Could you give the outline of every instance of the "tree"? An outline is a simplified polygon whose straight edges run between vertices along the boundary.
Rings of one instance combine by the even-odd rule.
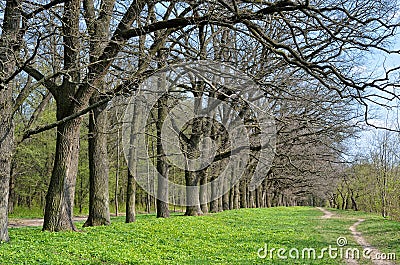
[[[90,187],[89,214],[88,219],[83,226],[110,225],[109,198],[109,191],[108,187],[109,177],[109,170],[107,148],[107,136],[106,132],[108,128],[108,117],[105,103],[91,111],[89,115],[89,145],[88,149],[89,155],[90,179]],[[88,28],[88,32],[90,36],[90,42],[89,46],[90,52],[90,63],[95,63],[98,59],[104,49],[109,33],[109,28],[113,7],[113,1],[102,1],[99,14],[96,17],[95,3],[91,0],[83,0],[85,21]],[[92,105],[103,98],[98,94],[103,93],[105,84],[99,80],[97,89],[101,92],[94,92],[89,102]]]
[[[108,127],[106,105],[103,105],[93,110],[89,115],[89,143],[88,147],[89,157],[90,186],[89,193],[89,215],[87,220],[83,226],[86,226],[110,225],[109,197],[109,187],[108,183],[109,179],[109,170],[107,148],[107,142],[106,131]]]
[[[9,182],[11,170],[11,162],[13,149],[14,139],[13,135],[14,131],[13,116],[13,88],[11,82],[16,66],[15,53],[18,48],[18,38],[19,28],[22,18],[21,11],[21,1],[8,0],[5,7],[4,18],[2,25],[2,30],[0,38],[0,242],[9,240],[7,227],[8,223],[8,210]]]
[[[398,219],[399,214],[398,193],[399,184],[398,179],[398,173],[400,162],[398,154],[399,150],[398,137],[398,133],[391,132],[387,131],[377,130],[370,142],[369,147],[369,154],[366,155],[363,160],[359,161],[350,169],[353,176],[350,180],[344,183],[349,190],[349,194],[357,193],[358,208],[379,213],[384,217],[390,217]]]
[[[181,1],[175,2],[152,2],[136,1],[124,3],[103,0],[99,6],[86,3],[84,8],[95,6],[94,20],[81,21],[79,0],[68,0],[63,3],[63,8],[54,8],[60,1],[42,6],[37,10],[53,9],[56,15],[57,31],[51,32],[39,26],[27,30],[41,48],[33,61],[19,64],[18,74],[23,70],[45,85],[54,97],[57,105],[57,123],[27,132],[26,137],[57,125],[56,156],[47,198],[44,229],[52,231],[65,230],[76,230],[71,220],[79,143],[79,129],[81,122],[79,116],[89,111],[91,103],[100,105],[104,104],[98,97],[90,103],[92,96],[102,87],[105,79],[114,85],[106,94],[107,98],[135,87],[140,81],[140,76],[144,71],[154,71],[154,52],[162,48],[166,52],[165,61],[170,62],[199,58],[198,45],[190,40],[196,40],[202,27],[207,36],[219,38],[221,31],[226,30],[233,33],[235,52],[241,56],[223,58],[226,62],[234,64],[245,58],[247,63],[242,66],[264,87],[267,93],[274,88],[290,92],[284,80],[289,76],[301,77],[306,88],[308,84],[318,84],[335,93],[337,98],[352,98],[364,105],[366,115],[370,104],[379,103],[378,98],[398,97],[397,92],[391,89],[399,87],[395,77],[399,68],[385,70],[386,78],[371,78],[356,71],[358,55],[368,50],[388,54],[392,52],[388,46],[398,26],[395,15],[397,8],[396,2],[366,1],[361,5],[356,5],[350,0],[331,2],[292,1],[256,2],[222,2],[206,1],[197,3]],[[48,53],[43,48],[42,34],[57,35],[57,54],[64,59],[62,70],[39,73],[40,65],[50,65]],[[105,14],[103,10],[111,10],[115,11],[109,23],[99,23],[109,35],[98,54],[88,47],[96,42],[94,35],[90,32],[92,21],[99,22],[110,13]],[[150,61],[141,68],[138,62],[138,55],[146,51]],[[137,39],[144,36],[146,40],[139,50]],[[160,41],[155,32],[162,33],[163,45],[159,46]],[[206,53],[214,54],[215,46]],[[27,44],[28,51],[36,50]],[[270,62],[275,67],[264,67]],[[278,30],[287,34],[276,34]],[[243,190],[243,195],[247,197],[247,191]],[[201,58],[213,57],[207,54]],[[17,59],[22,52],[18,50]]]

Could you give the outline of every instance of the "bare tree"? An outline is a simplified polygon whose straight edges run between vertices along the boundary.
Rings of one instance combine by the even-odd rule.
[[[399,53],[388,48],[398,27],[396,16],[398,3],[383,1],[366,1],[361,5],[355,5],[353,0],[330,1],[320,2],[316,1],[226,2],[205,1],[197,3],[181,1],[177,2],[114,1],[110,0],[101,1],[98,11],[95,4],[94,17],[81,21],[80,0],[68,0],[63,3],[63,8],[53,8],[58,2],[41,6],[34,14],[50,8],[57,16],[58,29],[54,32],[60,45],[57,51],[63,59],[62,71],[46,72],[39,66],[48,64],[48,54],[41,52],[36,57],[41,59],[26,63],[18,62],[18,69],[10,70],[11,76],[24,70],[50,91],[57,104],[57,122],[26,132],[25,137],[57,126],[57,139],[56,156],[47,198],[44,229],[52,231],[76,229],[72,222],[73,204],[79,146],[80,115],[87,113],[91,108],[101,106],[108,98],[103,101],[93,97],[102,86],[105,78],[115,85],[108,96],[128,89],[138,84],[138,38],[146,35],[148,42],[141,51],[148,52],[150,62],[142,67],[141,73],[154,70],[153,52],[163,46],[167,53],[166,63],[199,58],[199,46],[192,41],[201,28],[210,36],[218,36],[220,28],[233,32],[235,52],[241,56],[224,56],[223,60],[234,64],[243,59],[249,59],[240,68],[251,74],[268,92],[281,90],[291,92],[285,82],[288,76],[300,77],[305,84],[318,84],[335,94],[337,98],[351,98],[363,105],[366,117],[371,104],[379,104],[379,98],[389,99],[398,98],[396,75],[398,68],[384,70],[384,78],[374,77],[356,72],[358,54],[369,50],[384,54]],[[2,35],[6,36],[8,21],[13,21],[12,34],[7,39],[24,36],[26,23],[19,23],[20,2],[7,1],[7,12],[15,12],[17,16],[5,16]],[[96,43],[96,32],[89,32],[97,22],[109,34],[99,52],[94,52],[89,46]],[[29,32],[38,42],[38,46],[42,45],[41,32],[50,33],[39,26]],[[155,37],[155,32],[165,32],[163,45],[159,46],[159,38]],[[201,58],[213,58],[215,46]],[[5,196],[8,192],[8,180],[1,185]],[[8,86],[1,86],[1,93],[8,96]],[[106,12],[114,11],[108,23],[100,23],[111,14]],[[1,45],[6,48],[2,54],[9,54],[11,45]],[[90,14],[90,2],[86,2],[85,13]],[[9,162],[4,162],[5,173],[9,174]],[[17,55],[12,58],[20,58],[21,50],[16,47]],[[6,148],[2,154],[8,155],[7,146],[2,144],[1,148]],[[282,151],[283,160],[290,164],[290,158],[285,158]],[[7,61],[12,56],[3,56],[2,61]],[[11,128],[8,121],[2,128]],[[274,67],[265,67],[268,61]],[[242,189],[243,196],[247,196],[247,191]],[[276,34],[277,30],[288,34]],[[249,54],[259,60],[252,60]],[[10,120],[7,115],[3,121]],[[12,59],[9,69],[13,68]],[[27,21],[35,15],[29,15]],[[315,134],[315,130],[308,133]]]

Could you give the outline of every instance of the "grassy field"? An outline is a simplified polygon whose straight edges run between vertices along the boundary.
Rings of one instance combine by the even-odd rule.
[[[185,217],[177,214],[168,219],[158,219],[153,215],[139,215],[135,223],[125,224],[123,217],[114,218],[111,226],[105,227],[85,228],[79,233],[67,232],[57,233],[41,232],[40,227],[10,229],[10,243],[0,245],[0,264],[346,264],[340,258],[332,259],[326,252],[323,259],[315,259],[301,258],[303,248],[315,248],[318,256],[323,248],[337,247],[337,237],[346,237],[350,246],[356,246],[348,229],[357,218],[367,218],[366,222],[359,227],[365,234],[367,239],[383,251],[389,250],[400,255],[400,223],[384,220],[380,216],[340,211],[333,211],[342,218],[321,219],[322,213],[314,208],[303,207],[277,208],[264,209],[240,209],[198,217]],[[276,251],[270,256],[272,248],[283,248],[288,251],[293,248],[298,249],[300,258],[283,260],[278,257]],[[267,254],[265,258],[259,258],[257,251],[262,256]],[[369,261],[361,261],[367,265]],[[293,257],[297,252],[291,252]],[[268,247],[267,253],[263,250]]]
[[[357,231],[362,232],[363,237],[373,246],[379,249],[383,253],[395,253],[397,258],[397,263],[395,264],[400,264],[400,222],[393,221],[389,219],[384,218],[380,215],[362,212],[348,211],[344,211],[340,210],[330,209],[330,211],[336,214],[340,219],[342,221],[350,220],[352,222],[357,219],[364,219],[366,220],[357,227]],[[371,264],[371,263],[364,260],[364,264]]]

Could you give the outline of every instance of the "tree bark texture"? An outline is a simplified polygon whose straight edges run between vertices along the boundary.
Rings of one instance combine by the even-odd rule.
[[[0,40],[0,243],[9,241],[8,228],[8,211],[9,185],[11,170],[12,155],[14,148],[14,135],[13,112],[13,96],[12,83],[6,80],[12,75],[16,65],[14,51],[15,53],[15,46],[18,46],[17,39],[21,18],[21,0],[7,0],[4,12],[4,16],[2,28],[2,34]]]
[[[156,143],[157,149],[156,151],[157,155],[156,166],[158,174],[158,179],[157,177],[158,184],[156,205],[157,207],[157,218],[168,218],[170,215],[168,203],[168,164],[167,159],[164,152],[162,142],[162,126],[167,114],[167,103],[168,97],[164,96],[159,99],[158,104],[157,115],[158,118],[156,122],[157,138]]]
[[[57,135],[55,160],[49,187],[46,197],[46,203],[43,230],[52,231],[77,230],[72,220],[73,216],[74,198],[77,172],[78,168],[79,144],[81,118],[78,118],[65,123],[57,127]]]
[[[108,117],[106,109],[105,111],[106,105],[102,105],[102,106],[93,110],[89,115],[89,151],[89,182],[90,186],[89,193],[89,215],[87,220],[83,226],[89,226],[110,225],[109,197],[109,169],[107,149],[107,138],[105,133],[108,128]]]

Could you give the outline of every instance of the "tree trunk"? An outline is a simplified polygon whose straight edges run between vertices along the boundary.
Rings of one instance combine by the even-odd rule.
[[[9,184],[11,169],[11,165],[13,146],[13,137],[14,128],[12,120],[12,91],[11,87],[0,87],[1,91],[0,98],[0,242],[5,242],[9,241],[8,230],[7,228],[8,224],[8,204],[9,188]]]
[[[136,204],[136,183],[134,178],[137,174],[138,150],[137,152],[138,145],[138,141],[136,132],[138,127],[138,112],[137,107],[135,104],[133,107],[132,124],[130,133],[129,148],[129,153],[127,158],[128,166],[128,174],[126,198],[126,217],[125,222],[128,223],[134,222],[136,219],[136,214],[135,210]]]
[[[219,211],[219,209],[218,202],[219,198],[217,198],[218,194],[218,185],[219,185],[215,180],[215,176],[212,180],[211,178],[211,197],[214,198],[210,203],[210,212],[215,213]]]
[[[203,213],[208,213],[208,205],[207,201],[208,197],[208,192],[206,187],[207,181],[207,174],[206,170],[201,170],[197,173],[201,175],[199,176],[200,180],[200,195],[199,193],[200,199],[201,209]],[[212,208],[210,211],[212,212]],[[211,204],[210,207],[211,209]]]
[[[12,155],[14,147],[14,135],[13,112],[13,87],[10,81],[5,82],[10,76],[15,69],[16,64],[15,59],[18,55],[14,54],[14,47],[18,47],[18,41],[17,39],[20,27],[21,19],[21,13],[22,9],[20,0],[6,0],[0,41],[0,243],[9,241],[8,230],[8,209],[9,185],[11,170]]]
[[[234,206],[234,186],[230,189],[229,196],[229,209],[232,210],[230,209],[235,209]]]
[[[240,207],[240,195],[239,184],[237,183],[234,187],[234,192],[233,205],[233,209],[239,209]]]
[[[247,191],[246,182],[245,180],[241,180],[239,184],[240,196],[240,208],[247,208]]]
[[[160,98],[158,102],[157,117],[156,125],[157,129],[157,166],[158,176],[157,180],[158,184],[157,193],[157,202],[156,200],[157,208],[157,217],[165,218],[169,218],[168,197],[168,164],[167,159],[165,155],[162,143],[162,126],[167,115],[168,110],[167,109],[168,98],[166,96]]]
[[[107,136],[105,133],[108,128],[108,117],[105,104],[92,111],[89,115],[89,138],[88,142],[89,164],[89,182],[90,186],[89,193],[89,215],[87,220],[84,225],[84,227],[89,226],[110,225],[109,196],[109,170],[107,148]],[[91,104],[95,103],[96,99],[93,96],[92,100]]]
[[[230,209],[230,192],[231,190],[223,194],[222,199],[222,210],[225,211]],[[227,186],[229,185],[226,180],[225,182],[224,180],[225,190],[227,190]]]
[[[9,188],[8,208],[8,214],[10,214],[14,212],[16,198],[15,189],[15,176],[13,170],[15,167],[15,161],[13,161],[11,167],[10,175]]]
[[[49,187],[46,197],[46,202],[43,229],[48,231],[77,230],[72,220],[73,216],[74,200],[77,171],[78,171],[79,147],[80,128],[82,117],[80,117],[57,126],[57,135],[55,160]],[[79,57],[80,50],[79,27],[80,7],[81,1],[77,0],[65,1],[62,20],[63,26],[63,64],[64,70],[68,71],[68,77],[64,75],[62,85],[55,88],[53,92],[57,107],[56,115],[58,120],[65,118],[87,106],[90,97],[83,97],[84,93],[76,99],[75,94],[79,87],[80,82]]]
[[[258,189],[255,189],[255,207],[257,208],[261,208],[260,192],[260,188],[256,188]]]
[[[73,222],[73,212],[76,177],[78,168],[79,144],[81,117],[67,122],[57,127],[57,135],[55,161],[48,191],[46,197],[46,203],[44,219],[43,230],[50,231],[77,230]]]
[[[353,195],[351,197],[352,204],[352,208],[354,211],[358,211],[358,207],[355,199]]]
[[[186,193],[186,203],[187,203],[185,215],[188,216],[196,216],[203,215],[203,212],[201,211],[200,204],[199,196],[198,177],[196,172],[194,172],[186,170],[185,173]]]
[[[254,208],[254,195],[255,191],[249,191],[249,195],[248,206],[250,208]]]
[[[120,128],[118,124],[117,135],[117,158],[115,178],[114,200],[115,210],[115,216],[118,216],[119,208],[118,196],[119,188],[120,162]]]
[[[131,170],[134,170],[130,168],[128,171],[127,193],[126,210],[126,218],[125,222],[128,223],[135,222],[136,218],[135,208],[136,194],[136,182],[134,178],[133,174],[131,174]]]

